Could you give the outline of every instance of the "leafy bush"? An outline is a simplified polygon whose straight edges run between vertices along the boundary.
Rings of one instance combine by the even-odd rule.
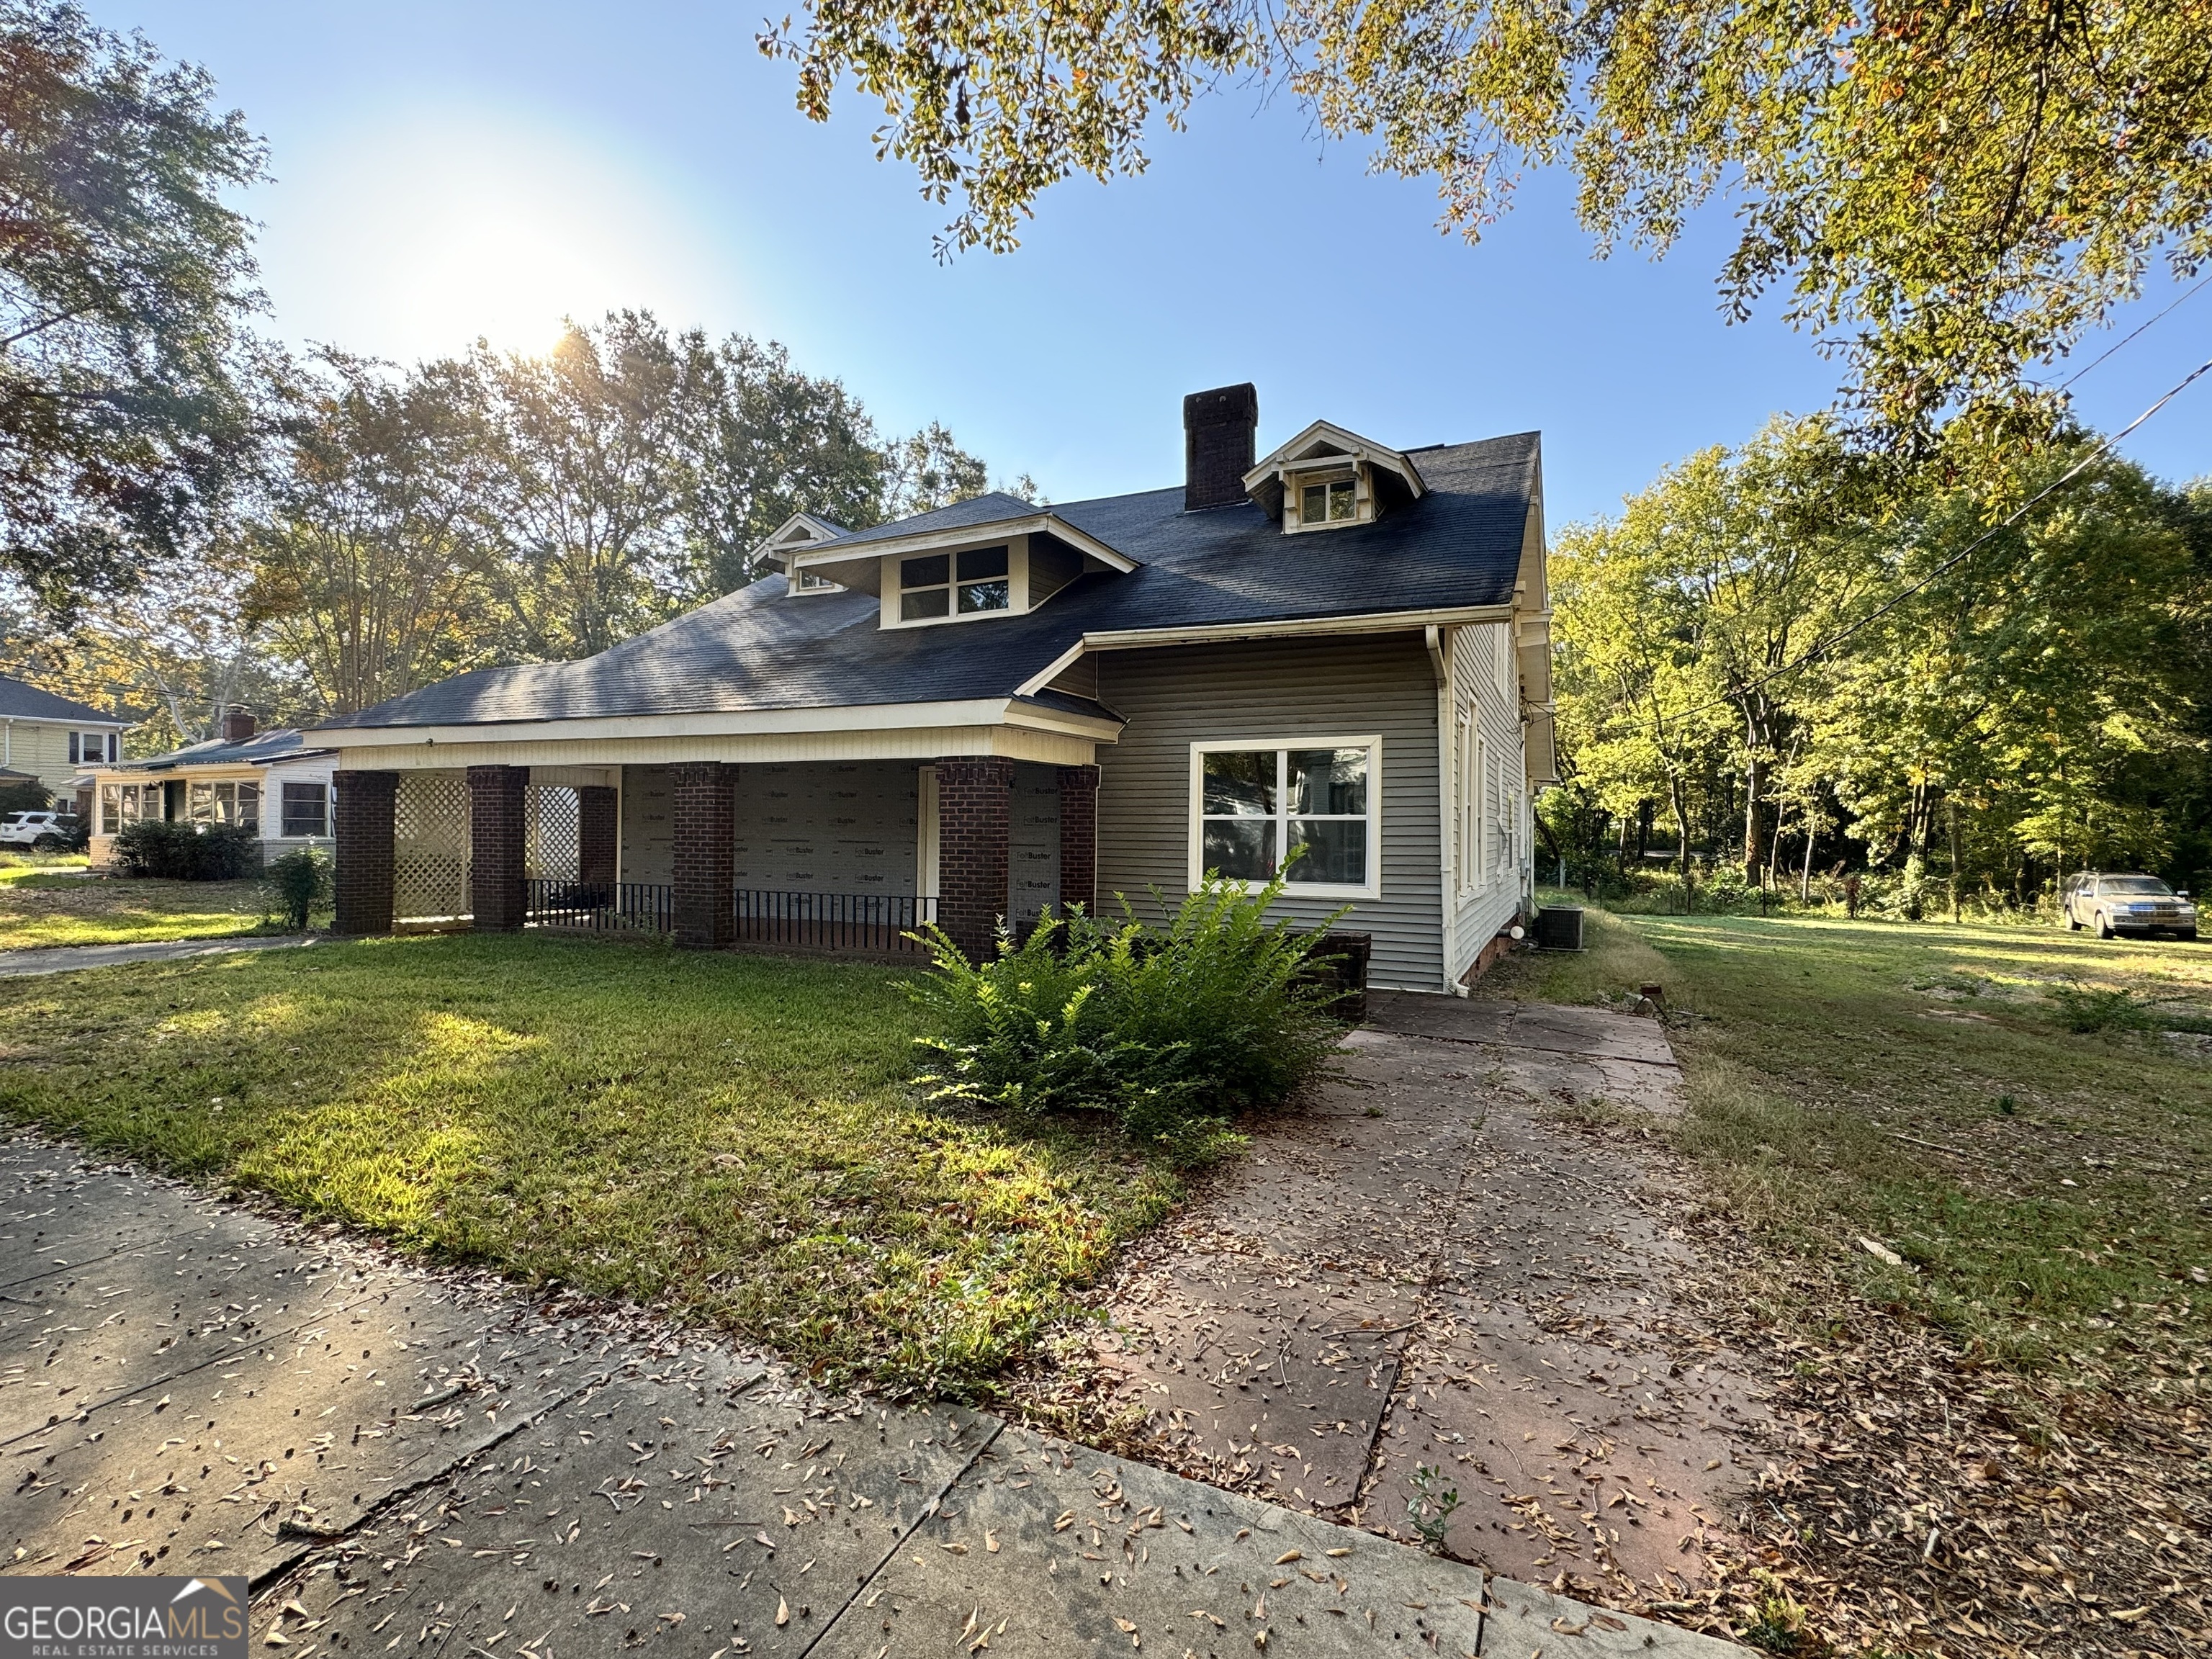
[[[23,778],[0,781],[0,815],[15,811],[31,811],[46,810],[49,806],[50,798],[46,788],[34,779]]]
[[[2146,1006],[2125,988],[2103,988],[2062,984],[2051,987],[2048,994],[2067,1030],[2079,1033],[2145,1030],[2156,1024]]]
[[[269,863],[264,873],[273,907],[293,931],[307,931],[313,910],[328,905],[332,883],[331,860],[318,848],[301,847]]]
[[[939,973],[908,988],[938,1018],[939,1034],[917,1040],[927,1056],[920,1082],[935,1099],[957,1099],[1018,1113],[1095,1109],[1110,1114],[1130,1136],[1186,1164],[1209,1162],[1239,1144],[1229,1124],[1238,1110],[1279,1102],[1323,1064],[1341,1035],[1325,1007],[1333,990],[1313,978],[1322,937],[1265,917],[1283,887],[1281,879],[1257,892],[1214,879],[1189,895],[1154,928],[1127,912],[1112,923],[1076,911],[1045,920],[1020,944],[1002,932],[994,956],[975,964],[937,927],[924,932]]]
[[[114,839],[113,860],[125,875],[186,880],[233,880],[251,874],[258,865],[261,845],[256,834],[240,826],[149,819],[124,826]]]

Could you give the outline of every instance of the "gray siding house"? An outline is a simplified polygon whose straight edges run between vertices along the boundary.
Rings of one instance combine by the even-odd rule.
[[[1284,915],[1372,933],[1371,983],[1431,992],[1460,988],[1531,902],[1533,795],[1554,779],[1540,441],[1534,434],[1400,450],[1319,421],[1266,457],[1255,457],[1256,392],[1243,385],[1185,398],[1186,479],[1169,489],[1043,507],[1000,493],[860,532],[798,514],[761,550],[775,574],[588,659],[483,671],[434,684],[319,728],[307,740],[336,751],[339,931],[371,933],[412,925],[670,929],[684,943],[896,951],[920,921],[936,921],[972,952],[1050,908],[1171,903],[1211,872],[1256,883],[1288,864]]]

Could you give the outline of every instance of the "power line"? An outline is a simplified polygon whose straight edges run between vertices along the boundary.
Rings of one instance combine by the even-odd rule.
[[[2160,312],[2144,322],[2053,389],[2063,392],[2078,380],[2127,345],[2208,285],[2212,285],[2212,276],[2207,276],[2175,299]]]
[[[2194,382],[2212,371],[2212,359],[2207,359],[2123,428],[2107,436],[2066,472],[2026,501],[1960,551],[1865,615],[1814,644],[1797,657],[1736,689],[1729,696],[1716,698],[1679,713],[1674,718],[1681,719],[1725,705],[1800,668],[1874,623],[1962,562],[1997,534],[2014,524],[2033,507],[2074,478],[2151,418]]]

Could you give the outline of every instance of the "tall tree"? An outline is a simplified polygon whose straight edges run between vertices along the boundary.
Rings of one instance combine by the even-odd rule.
[[[692,547],[692,587],[697,598],[710,598],[746,584],[760,573],[751,564],[752,550],[794,512],[804,510],[852,529],[874,524],[884,514],[885,463],[866,412],[837,380],[808,375],[793,368],[783,346],[736,335],[711,346],[703,333],[692,331],[679,342],[690,455],[681,509]]]
[[[331,350],[289,378],[286,457],[245,540],[254,565],[244,608],[246,620],[265,630],[270,648],[303,672],[319,714],[349,714],[489,659],[497,637],[486,612],[485,545],[474,514],[482,471],[474,403],[467,378],[442,364],[396,380],[374,363]]]
[[[884,106],[878,149],[915,164],[932,199],[958,204],[943,246],[1007,248],[1047,186],[1079,171],[1102,179],[1144,168],[1147,127],[1177,128],[1200,93],[1254,76],[1286,81],[1330,137],[1371,139],[1375,169],[1435,180],[1446,226],[1473,238],[1504,209],[1524,167],[1571,163],[1580,178],[1580,214],[1601,251],[1624,241],[1663,252],[1717,193],[1737,203],[1740,240],[1719,275],[1723,303],[1739,317],[1768,293],[1784,294],[1785,315],[1848,358],[1852,385],[1883,428],[1926,436],[1947,408],[2044,416],[2018,385],[2025,368],[2066,347],[2130,296],[2161,250],[2178,272],[2193,272],[2212,250],[2212,0],[1851,0],[1820,5],[1735,0],[838,0],[763,33],[761,49],[797,65],[800,110],[826,120],[841,81]]]
[[[49,0],[0,3],[0,569],[21,580],[52,610],[65,611],[89,589],[124,589],[204,531],[211,505],[255,430],[234,368],[244,347],[241,321],[256,303],[247,223],[221,196],[261,176],[262,150],[238,115],[214,112],[211,80],[198,69],[165,64],[147,40],[94,27],[76,6]]]

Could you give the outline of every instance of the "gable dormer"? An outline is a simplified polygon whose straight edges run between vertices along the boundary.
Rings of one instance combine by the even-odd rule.
[[[1428,489],[1411,458],[1324,421],[1316,421],[1243,475],[1246,495],[1279,522],[1285,532],[1318,531],[1371,522],[1394,508],[1419,499]]]
[[[839,585],[816,572],[795,568],[798,554],[848,534],[844,527],[802,511],[793,514],[753,550],[753,562],[786,571],[790,574],[789,593],[794,595],[841,591]]]
[[[1059,591],[1090,572],[1127,573],[1137,562],[1048,509],[998,493],[890,525],[839,536],[831,545],[799,548],[790,555],[794,582],[815,576],[844,589],[877,595],[879,627],[889,629],[981,621],[1036,611]]]

